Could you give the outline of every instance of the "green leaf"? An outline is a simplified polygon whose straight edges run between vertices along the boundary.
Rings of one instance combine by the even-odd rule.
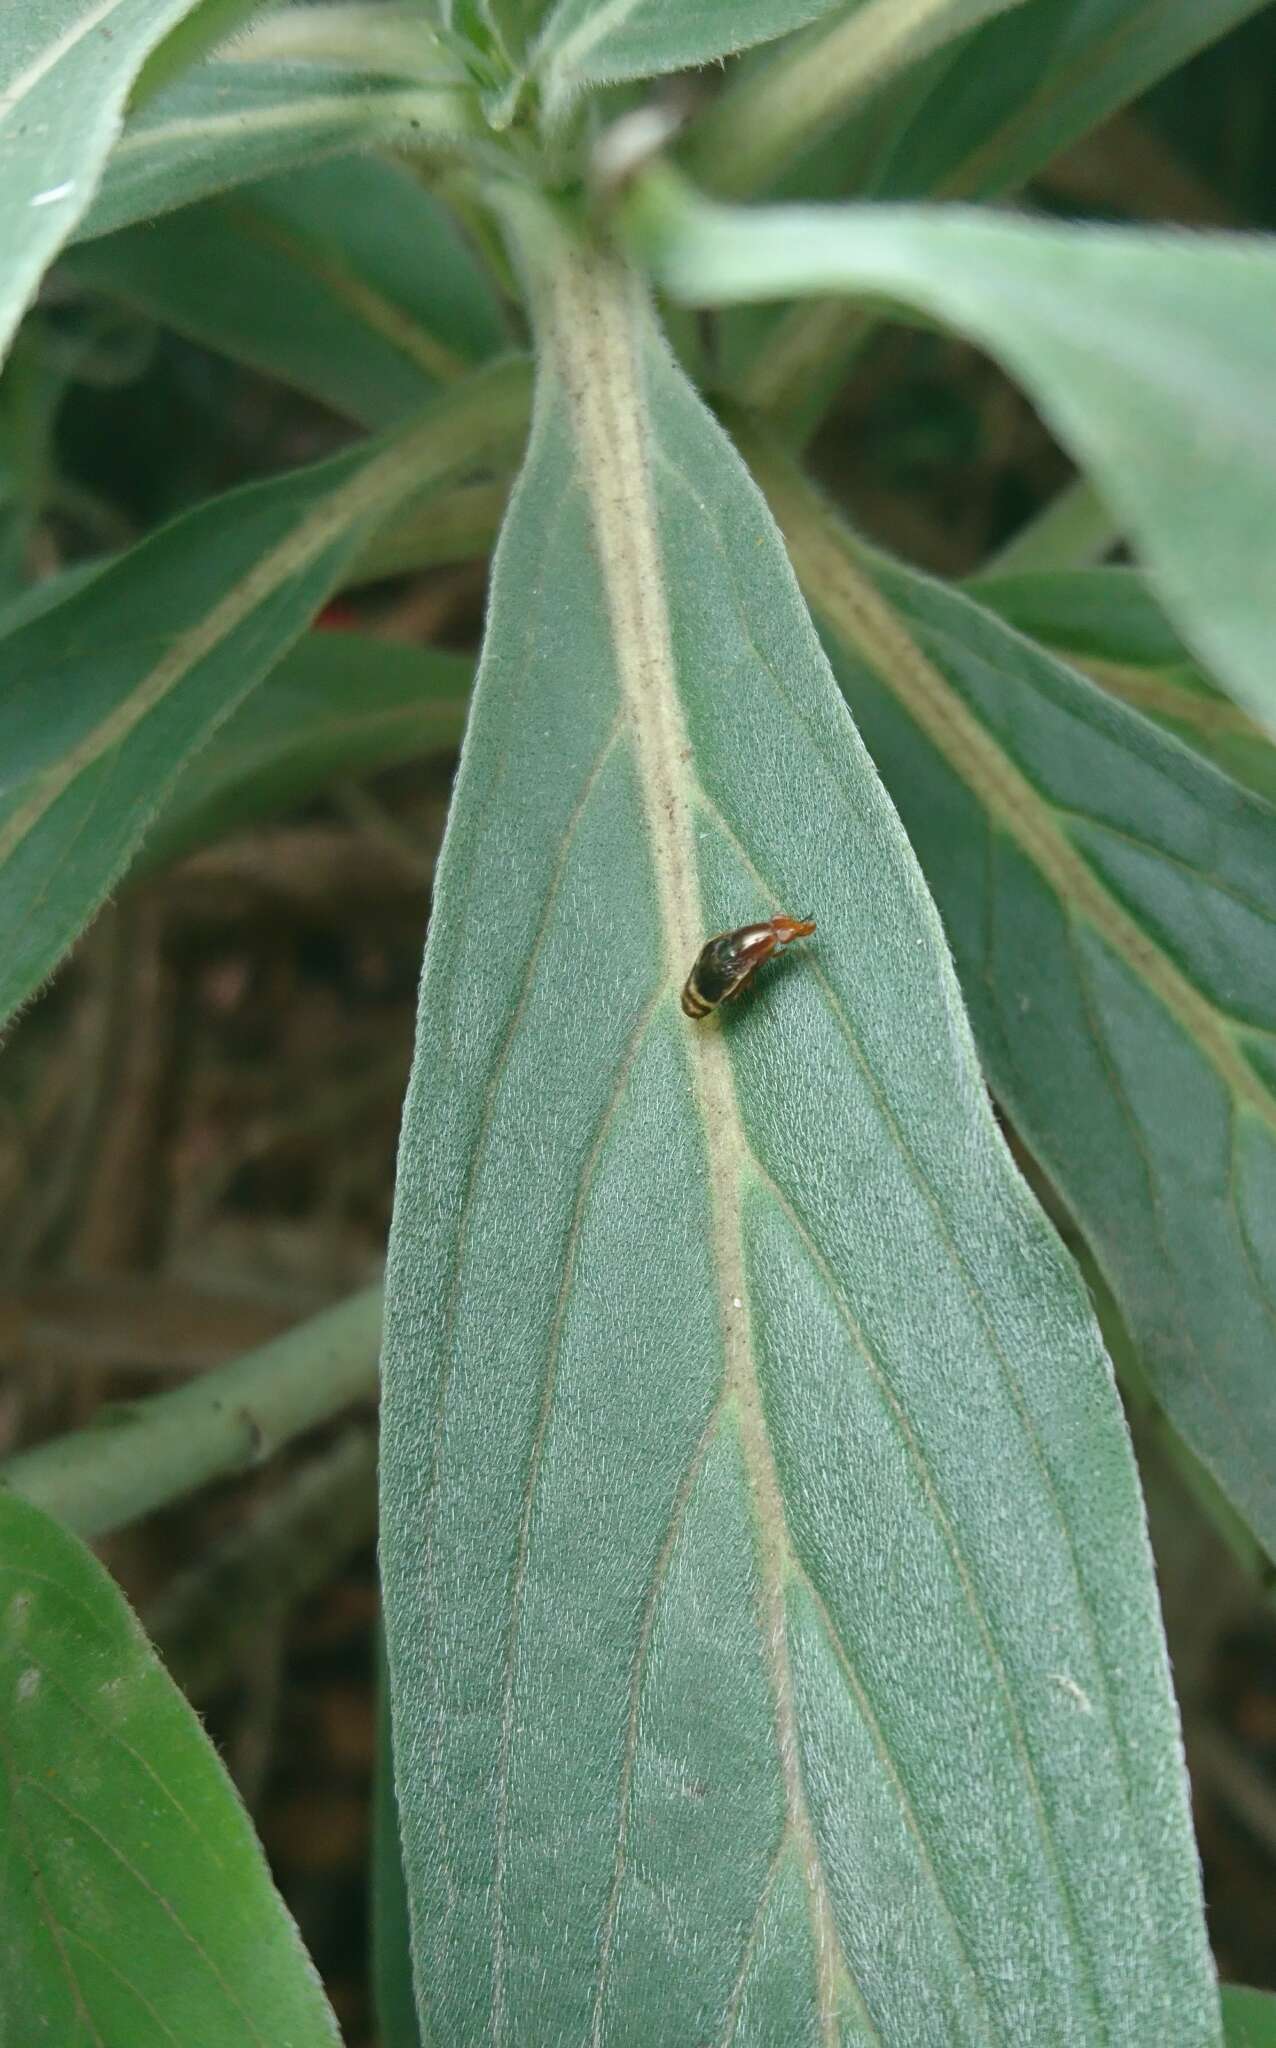
[[[1267,4],[1261,0],[1113,0],[1029,0],[1027,4],[990,23],[952,54],[881,154],[865,190],[882,198],[983,197],[1020,187],[1052,157]]]
[[[1270,802],[1276,802],[1276,749],[1265,731],[1213,686],[1192,660],[1138,572],[1127,567],[980,577],[965,585],[969,595],[1082,670],[1114,696],[1130,704]]]
[[[694,127],[688,153],[691,166],[715,191],[742,196],[770,184],[794,153],[813,143],[899,72],[993,17],[1022,6],[1025,0],[865,0],[737,72]]]
[[[1276,1996],[1267,1991],[1229,1985],[1222,1987],[1221,1995],[1226,2048],[1276,2048]]]
[[[1268,3],[1263,0],[1092,0],[1029,0],[958,44],[937,54],[844,123],[816,157],[799,161],[795,176],[807,189],[787,196],[978,197],[1001,193],[1023,184],[1056,155],[1200,50]],[[771,323],[749,369],[737,384],[741,398],[807,431],[826,407],[866,326],[864,311],[834,300],[797,306]],[[716,176],[705,161],[706,181]]]
[[[763,455],[758,465],[860,729],[892,793],[943,916],[993,1090],[1081,1226],[1130,1330],[1158,1403],[1270,1553],[1276,1556],[1276,1270],[1267,1251],[1276,1174],[1276,974],[1276,814],[953,590],[873,557],[870,583],[853,539],[787,466]]]
[[[163,89],[228,40],[237,31],[274,4],[274,0],[195,0],[179,23],[150,54],[137,77],[129,102],[131,111]]]
[[[895,207],[788,207],[733,209],[699,200],[667,172],[649,175],[632,207],[639,240],[667,291],[687,304],[711,305],[834,290],[895,299],[975,339],[1024,385],[1051,428],[1083,464],[1138,546],[1168,614],[1228,692],[1269,725],[1276,726],[1276,693],[1271,656],[1276,617],[1269,553],[1276,524],[1276,411],[1270,402],[1276,319],[1276,244],[1237,238],[1195,238],[1117,229],[1049,227],[964,211]]]
[[[340,2040],[319,1981],[271,1881],[251,1824],[196,1717],[169,1680],[129,1608],[103,1569],[79,1542],[22,1500],[0,1492],[0,1885],[6,1904],[0,1924],[0,2033],[17,2048],[44,2041],[62,2048],[169,2048],[178,2040],[192,2048],[317,2048]]]
[[[1119,2012],[1125,2047],[1218,2042],[1217,2009],[1137,1486],[1108,1368],[1074,1271],[1016,1175],[992,1120],[937,920],[898,824],[833,686],[770,520],[729,444],[682,379],[630,289],[598,259],[557,252],[542,316],[547,352],[531,450],[498,551],[490,624],[435,896],[396,1196],[384,1362],[382,1550],[400,1809],[426,2039],[945,2043],[1097,2040]],[[691,1025],[677,989],[708,933],[781,911],[817,916],[820,930],[719,1021]]]
[[[0,356],[49,263],[86,211],[107,155],[119,131],[128,91],[148,54],[195,0],[23,0],[3,9],[0,24]]]
[[[698,0],[691,6],[684,0],[557,0],[540,35],[534,59],[551,103],[573,98],[588,87],[664,74],[718,61],[747,47],[782,36],[843,4],[845,0]]]
[[[49,972],[128,863],[182,767],[302,631],[375,523],[406,497],[468,466],[502,422],[502,408],[522,407],[525,383],[521,364],[478,374],[399,437],[231,494],[188,513],[101,571],[57,608],[38,616],[0,642],[0,762],[0,1016],[8,1015]]]
[[[351,158],[301,169],[84,245],[68,253],[65,267],[78,281],[108,292],[183,334],[295,386],[370,428],[384,426],[425,401],[434,389],[498,350],[506,337],[495,293],[446,211],[406,168],[373,157]]]
[[[466,658],[429,649],[399,646],[356,632],[324,631],[302,638],[182,770],[143,846],[140,865],[149,870],[223,835],[295,807],[340,780],[460,744],[473,666]]]
[[[450,150],[474,134],[475,117],[466,98],[450,86],[413,84],[320,65],[291,66],[269,62],[210,61],[190,72],[131,118],[109,161],[99,194],[78,230],[81,240],[107,234],[233,187],[334,156],[377,146]]]

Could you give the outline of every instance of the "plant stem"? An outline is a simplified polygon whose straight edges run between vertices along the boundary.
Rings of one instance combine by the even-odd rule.
[[[380,1340],[381,1288],[367,1289],[240,1358],[181,1387],[148,1400],[104,1410],[96,1422],[0,1464],[0,1482],[88,1539],[103,1536],[206,1484],[262,1462],[292,1438],[375,1391]]]

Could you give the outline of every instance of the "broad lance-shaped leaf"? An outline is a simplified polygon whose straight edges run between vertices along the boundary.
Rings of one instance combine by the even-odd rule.
[[[1080,1223],[1136,1341],[1157,1400],[1271,1554],[1276,1555],[1276,921],[1276,813],[952,589],[871,557],[873,582],[851,537],[786,463],[751,448],[864,738],[896,801],[944,919],[993,1089]]]
[[[132,117],[110,157],[98,196],[78,232],[81,239],[109,233],[247,182],[370,146],[455,147],[473,133],[475,118],[463,96],[447,85],[424,85],[323,66],[239,61],[208,61],[157,96]]]
[[[1099,228],[1048,227],[961,210],[873,206],[734,209],[706,203],[668,171],[649,174],[633,202],[631,218],[644,253],[673,298],[701,306],[839,290],[860,296],[885,296],[951,325],[986,348],[1024,385],[1055,432],[1072,449],[1136,542],[1169,614],[1224,688],[1275,729],[1276,699],[1271,652],[1276,633],[1276,597],[1269,569],[1276,518],[1276,242]]]
[[[551,102],[572,98],[588,87],[664,74],[718,61],[754,44],[782,36],[841,5],[843,0],[698,0],[691,6],[684,0],[556,0],[538,40],[535,60]]]
[[[1260,726],[1212,685],[1188,653],[1138,571],[1124,566],[990,575],[974,578],[964,586],[968,595],[1088,674],[1112,695],[1136,708],[1271,803],[1276,800],[1276,743]]]
[[[499,350],[505,337],[494,289],[463,240],[451,216],[408,168],[370,156],[312,165],[77,247],[65,255],[62,266],[75,280],[98,288],[202,343],[294,385],[372,429],[384,426],[424,403],[433,390]]]
[[[1108,1369],[1074,1271],[1014,1171],[993,1122],[933,906],[816,643],[773,525],[731,446],[683,381],[634,293],[598,259],[558,248],[545,262],[545,362],[531,452],[498,551],[490,623],[435,900],[400,1160],[384,1361],[383,1560],[399,1798],[424,2036],[433,2041],[1040,2043],[1213,2044],[1219,2037],[1178,1748],[1135,1476]],[[721,1020],[693,1026],[679,1011],[678,987],[708,933],[784,909],[820,926]]]
[[[47,975],[132,857],[181,768],[300,634],[372,528],[409,494],[469,466],[524,405],[525,373],[517,363],[478,373],[401,435],[213,501],[175,521],[0,643],[0,1018],[8,1015]]]
[[[0,9],[0,357],[49,262],[87,209],[108,152],[119,131],[128,91],[149,53],[196,0],[21,0]]]
[[[117,1588],[80,1542],[20,1498],[0,1491],[0,1957],[0,2037],[17,2048],[44,2041],[62,2048],[170,2048],[174,2041],[211,2048],[338,2048],[339,2033],[310,1960],[274,1887],[248,1817],[197,1718],[170,1681]]]

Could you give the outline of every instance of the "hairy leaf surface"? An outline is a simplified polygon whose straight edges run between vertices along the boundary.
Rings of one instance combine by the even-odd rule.
[[[1138,570],[1122,567],[980,576],[966,584],[967,593],[1018,629],[1084,670],[1109,693],[1136,708],[1269,802],[1276,802],[1276,744],[1251,717],[1214,687],[1183,645]]]
[[[557,253],[542,319],[547,355],[531,452],[499,549],[491,619],[432,918],[396,1197],[384,1366],[383,1556],[398,1792],[426,2039],[945,2043],[1097,2040],[1117,2012],[1126,2046],[1219,2039],[1175,1732],[1135,1477],[1107,1366],[1073,1270],[1012,1168],[992,1119],[933,906],[818,648],[770,519],[729,444],[684,383],[624,281],[590,256]],[[677,990],[708,933],[782,910],[819,918],[818,936],[769,969],[729,1016],[692,1026]]]
[[[58,2048],[173,2048],[338,2048],[339,2033],[313,1967],[274,1888],[250,1821],[197,1718],[171,1682],[117,1588],[80,1542],[22,1499],[0,1490],[0,1946],[0,2036],[14,2048],[56,2043]]]
[[[762,471],[860,729],[896,801],[943,917],[993,1088],[1080,1223],[1135,1339],[1157,1400],[1266,1547],[1276,1555],[1276,1064],[1276,813],[952,589],[873,558],[873,586],[850,536],[785,465]]]
[[[843,4],[845,0],[556,0],[543,28],[535,56],[552,98],[566,98],[590,86],[663,74],[717,61],[753,44],[780,37]]]
[[[375,524],[409,494],[467,464],[498,424],[511,392],[522,407],[523,372],[499,367],[477,376],[400,436],[215,500],[173,522],[0,642],[0,1016],[8,1016],[52,968],[133,855],[181,768],[300,634]]]
[[[423,85],[331,67],[242,61],[210,61],[193,70],[134,114],[111,155],[97,198],[78,231],[81,239],[107,234],[250,181],[377,145],[452,146],[471,134],[473,118],[465,101],[448,85]]]

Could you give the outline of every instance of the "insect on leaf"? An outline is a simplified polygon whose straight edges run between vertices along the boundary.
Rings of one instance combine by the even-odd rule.
[[[1074,1272],[1013,1169],[992,1119],[933,906],[821,654],[769,516],[727,440],[685,384],[625,278],[550,239],[541,327],[547,349],[531,450],[498,551],[491,617],[432,918],[396,1196],[384,1361],[383,1562],[400,1815],[426,2039],[919,2043],[1094,2039],[1119,2011],[1129,2048],[1219,2040],[1175,1728],[1134,1471],[1108,1368]],[[786,910],[819,923],[715,1022],[685,1019],[678,989],[707,935]]]

